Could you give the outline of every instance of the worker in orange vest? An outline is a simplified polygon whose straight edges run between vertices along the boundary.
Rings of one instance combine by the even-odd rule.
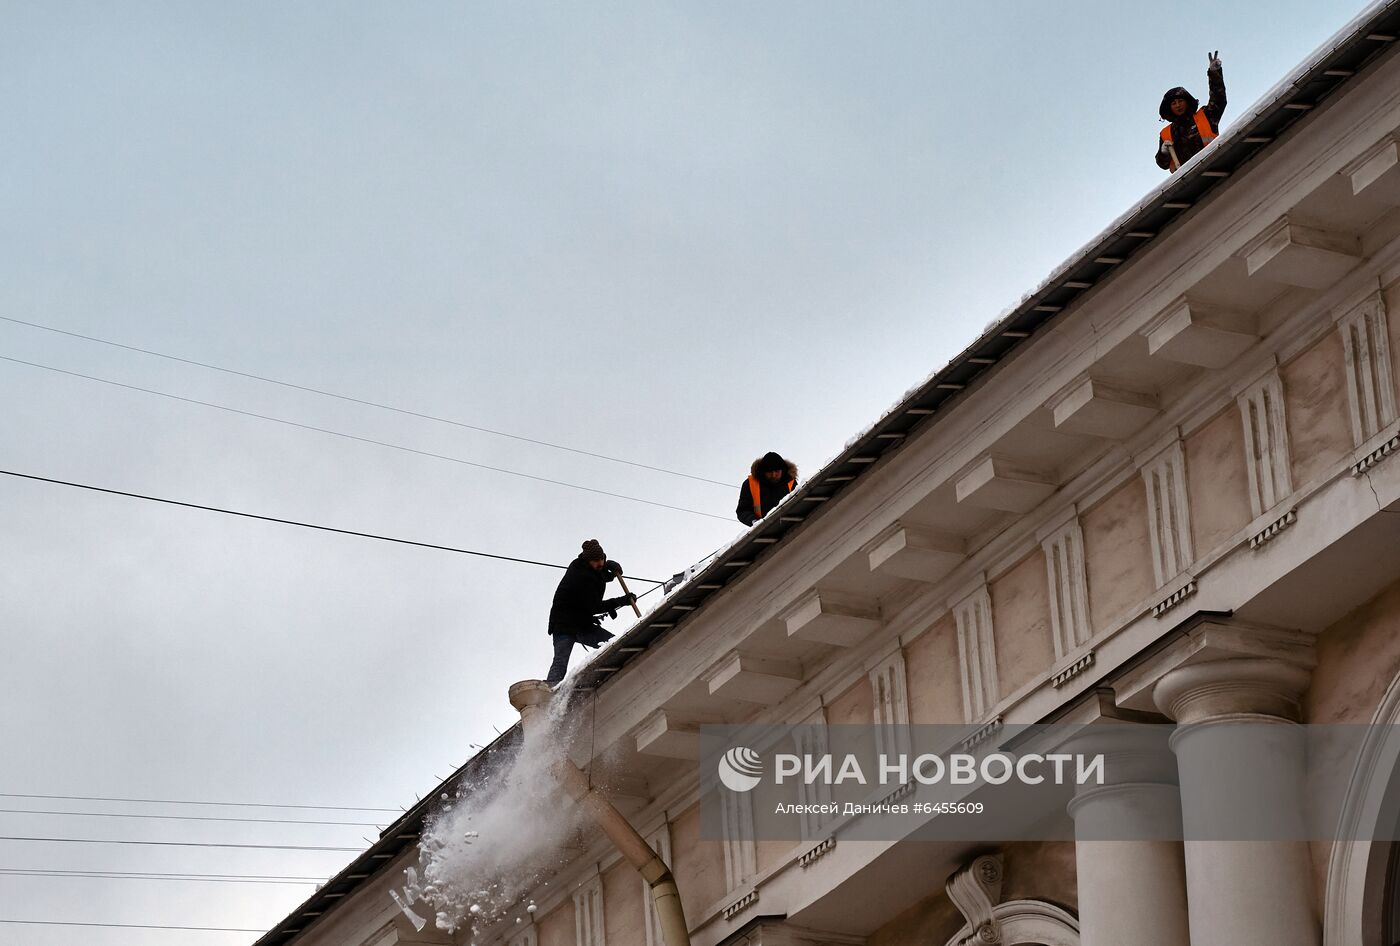
[[[1159,166],[1174,172],[1218,136],[1220,119],[1226,106],[1226,93],[1221,63],[1217,51],[1208,55],[1207,77],[1210,95],[1209,101],[1204,107],[1183,87],[1173,88],[1164,94],[1159,111],[1161,118],[1170,123],[1160,131],[1156,162]]]
[[[775,452],[770,452],[752,462],[750,475],[740,487],[739,498],[736,510],[737,518],[748,527],[764,516],[795,488],[797,480],[797,466]]]

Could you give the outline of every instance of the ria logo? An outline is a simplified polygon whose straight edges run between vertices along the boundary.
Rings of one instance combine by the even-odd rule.
[[[718,776],[724,786],[735,792],[748,792],[755,788],[761,780],[763,768],[761,758],[757,752],[746,747],[740,746],[727,750],[718,762]]]

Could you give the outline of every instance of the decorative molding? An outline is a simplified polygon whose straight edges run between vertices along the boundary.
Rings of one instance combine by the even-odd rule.
[[[1230,383],[1228,387],[1230,397],[1237,400],[1240,396],[1268,378],[1273,373],[1279,370],[1280,365],[1286,362],[1280,357],[1278,352],[1270,348],[1265,348],[1232,366]]]
[[[1284,530],[1296,522],[1297,514],[1296,509],[1291,509],[1256,533],[1249,540],[1250,549],[1257,549],[1275,537]]]
[[[605,934],[602,880],[601,875],[596,874],[573,893],[575,925],[575,946],[605,946]]]
[[[1149,355],[1180,363],[1215,369],[1224,368],[1259,341],[1254,318],[1250,315],[1205,304],[1183,296],[1174,300],[1139,332],[1147,339]]]
[[[1189,496],[1186,485],[1185,457],[1182,442],[1179,435],[1142,467],[1142,476],[1146,487],[1150,538],[1155,582],[1160,589],[1192,564],[1195,559],[1190,529]]]
[[[880,627],[880,614],[878,601],[864,597],[814,588],[802,595],[780,615],[788,637],[840,647],[852,647],[861,643]]]
[[[1046,516],[1038,522],[1032,534],[1035,542],[1043,544],[1077,519],[1080,506],[1076,504],[1068,504],[1059,508],[1057,512]],[[1011,565],[1019,564],[1019,560],[1025,556],[1021,555]]]
[[[1394,452],[1400,447],[1400,433],[1396,433],[1381,443],[1352,464],[1350,469],[1353,476],[1361,476]]]
[[[1057,487],[1052,476],[1045,471],[1029,468],[997,455],[983,455],[955,482],[955,494],[958,504],[966,503],[976,507],[1023,514],[1029,512],[1054,493]]]
[[[731,919],[749,907],[758,902],[759,894],[757,888],[751,888],[738,898],[727,905],[722,910],[722,915],[726,920]]]
[[[1358,238],[1348,233],[1321,229],[1301,224],[1284,215],[1268,227],[1238,254],[1245,259],[1248,274],[1288,285],[1321,290],[1329,287],[1360,262],[1362,249]]]
[[[950,877],[945,886],[948,897],[967,922],[948,942],[946,946],[1080,946],[1079,925],[1074,916],[1059,906],[1036,900],[1017,900],[1001,903],[1004,875],[1001,854],[980,856]]]
[[[1087,652],[1067,667],[1056,672],[1050,677],[1051,687],[1058,688],[1064,685],[1072,679],[1082,673],[1094,664],[1095,658],[1093,650]]]
[[[634,736],[637,753],[693,761],[699,759],[699,726],[705,724],[716,724],[720,722],[719,716],[678,714],[659,707],[647,716],[637,728]]]
[[[1037,900],[1014,900],[993,907],[993,915],[1001,932],[1001,946],[1081,946],[1078,921],[1071,913],[1053,904]],[[947,942],[947,946],[960,946],[969,942],[966,927]]]
[[[1081,375],[1046,403],[1046,407],[1051,410],[1055,429],[1067,433],[1099,437],[1112,440],[1124,440],[1145,426],[1159,412],[1159,405],[1154,395],[1093,376]]]
[[[1077,516],[1042,541],[1042,548],[1045,554],[1049,587],[1049,601],[1056,660],[1060,660],[1091,639],[1092,629],[1090,621],[1082,528]]]
[[[666,946],[663,930],[655,907],[650,886],[644,878],[641,882],[644,914],[645,946]],[[648,843],[664,864],[670,867],[672,855],[669,823],[664,822],[661,826],[647,838]]]
[[[1001,898],[1003,875],[1002,860],[1000,854],[980,856],[948,878],[945,887],[948,898],[966,920],[965,933],[954,940],[961,943],[998,944],[1002,942],[1000,925],[994,914],[994,908]]]
[[[1400,205],[1400,138],[1394,131],[1383,138],[1359,157],[1342,168],[1340,174],[1349,178],[1353,195],[1360,196],[1393,206]]]
[[[752,879],[759,868],[757,861],[757,849],[753,832],[753,797],[747,792],[720,792],[720,829],[724,844],[724,890],[737,890]]]
[[[752,796],[748,793],[726,791],[721,793],[721,830],[723,843],[726,890],[733,891],[740,888],[752,880],[757,871],[755,834],[753,822]]]
[[[879,804],[887,804],[895,802],[906,797],[912,793],[915,786],[913,782],[904,782],[897,786],[891,791],[879,800]]]
[[[1181,726],[1239,716],[1270,716],[1296,723],[1302,719],[1301,698],[1311,680],[1311,669],[1316,666],[1315,650],[1311,650],[1300,660],[1290,655],[1263,657],[1222,657],[1182,664],[1164,674],[1152,687],[1153,700],[1160,711]],[[1185,730],[1178,728],[1177,737]],[[1221,627],[1228,633],[1229,625]]]
[[[830,803],[832,786],[829,780],[819,779],[809,782],[805,779],[797,779],[797,800],[800,807],[800,828],[803,838],[815,836],[829,818],[823,811],[823,806]],[[828,754],[829,750],[825,713],[825,708],[819,705],[815,712],[793,731],[794,750],[800,757],[819,758]]]
[[[809,867],[817,860],[834,849],[837,843],[835,836],[828,836],[798,856],[798,864],[804,869]]]
[[[764,705],[776,705],[800,686],[802,681],[802,670],[799,662],[757,655],[741,650],[734,650],[724,656],[702,676],[710,695],[724,699]]]
[[[1389,815],[1395,782],[1395,760],[1400,752],[1400,676],[1390,682],[1356,752],[1354,765],[1341,803],[1335,837],[1347,840],[1332,843],[1326,877],[1323,946],[1354,946],[1365,941],[1362,930],[1379,930],[1389,897],[1387,875],[1393,844],[1389,841],[1391,826]]]
[[[989,591],[984,578],[979,586],[952,606],[956,624],[965,722],[975,722],[983,718],[999,700],[992,608]]]
[[[1152,607],[1153,617],[1159,617],[1197,592],[1197,584],[1195,580],[1191,579]]]
[[[1397,415],[1388,337],[1387,318],[1383,294],[1378,290],[1339,319],[1338,326],[1344,345],[1347,390],[1354,445],[1359,448],[1395,420]]]
[[[964,738],[959,745],[963,751],[967,751],[988,740],[998,733],[1004,727],[1004,720],[1002,716],[998,715],[976,730],[970,735]]]
[[[1254,517],[1262,516],[1293,492],[1290,468],[1290,456],[1284,409],[1284,402],[1281,377],[1276,367],[1240,394],[1237,401],[1241,413],[1252,511]]]
[[[908,726],[909,722],[906,668],[902,651],[896,650],[868,672],[873,698],[873,721],[876,728],[877,753],[887,756],[907,754],[910,748]]]
[[[880,533],[865,549],[869,569],[873,572],[905,579],[933,583],[940,580],[967,558],[966,540],[962,536],[940,532],[918,524],[896,521]]]

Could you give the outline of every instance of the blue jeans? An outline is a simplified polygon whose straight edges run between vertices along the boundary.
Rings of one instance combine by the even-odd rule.
[[[563,679],[567,671],[568,663],[575,640],[574,636],[566,632],[557,631],[552,633],[554,656],[546,680],[550,684],[557,683]]]

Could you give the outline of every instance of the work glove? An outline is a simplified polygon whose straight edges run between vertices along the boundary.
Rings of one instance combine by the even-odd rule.
[[[1218,50],[1208,53],[1208,72],[1220,72],[1222,69],[1222,64],[1218,54]]]
[[[624,573],[622,566],[617,562],[609,559],[605,564],[605,569],[611,576],[616,577],[622,576]]]
[[[1171,146],[1169,142],[1164,139],[1160,142],[1159,151],[1160,154],[1169,155],[1171,150]]]
[[[608,599],[602,602],[602,606],[606,609],[610,616],[616,618],[616,611],[621,608],[631,606],[638,600],[636,594],[630,593],[614,598]]]

